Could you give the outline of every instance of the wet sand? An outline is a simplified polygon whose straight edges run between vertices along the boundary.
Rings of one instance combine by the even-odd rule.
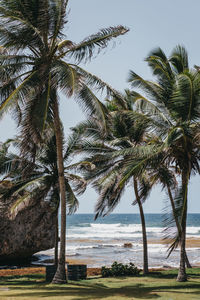
[[[186,241],[186,248],[200,248],[200,237],[199,239],[197,238],[187,238]],[[170,240],[163,240],[159,239],[161,240],[155,239],[156,240],[150,239],[152,240],[148,240],[148,244],[161,244],[166,245],[166,246],[170,244]]]
[[[106,242],[102,240],[84,239],[74,239],[72,240],[67,240],[67,243],[71,244],[72,243],[92,243],[90,244],[96,243],[102,244],[100,243],[105,243]],[[191,237],[186,239],[186,247],[192,248],[195,247],[199,247],[200,249],[200,238],[193,238]],[[148,244],[170,244],[170,240],[165,239],[148,239]],[[111,239],[111,243],[119,243],[119,240]],[[125,239],[123,242],[126,243],[126,241]],[[130,242],[130,240],[127,241],[129,244]]]

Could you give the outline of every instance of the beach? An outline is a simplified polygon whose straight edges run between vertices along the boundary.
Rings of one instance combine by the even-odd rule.
[[[137,267],[142,268],[143,262],[142,229],[141,230],[140,219],[138,214],[114,214],[107,217],[98,219],[95,223],[91,214],[79,214],[68,217],[66,241],[66,246],[67,252],[66,261],[70,263],[84,263],[90,268],[99,268],[104,265],[109,266],[115,261],[126,263],[133,262]],[[148,242],[149,268],[174,268],[179,266],[179,251],[178,247],[167,259],[167,251],[170,240],[164,239],[166,232],[164,229],[162,220],[163,216],[159,214],[146,214],[146,226]],[[189,214],[188,216],[186,249],[188,257],[192,266],[198,266],[200,263],[200,214]],[[47,264],[52,262],[54,253],[54,249],[40,252],[36,255],[39,260],[33,264]]]

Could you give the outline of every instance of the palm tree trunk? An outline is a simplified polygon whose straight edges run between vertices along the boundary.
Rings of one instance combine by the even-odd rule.
[[[57,268],[58,264],[58,210],[57,213],[56,221],[55,236],[55,240],[54,255],[54,264]]]
[[[177,229],[180,235],[181,230],[180,225],[177,218],[176,213],[176,211],[174,201],[171,190],[169,185],[167,185],[168,193],[170,200],[171,205],[174,219],[176,224]],[[191,264],[190,263],[185,249],[185,257],[186,267],[188,268],[192,268]]]
[[[177,281],[181,282],[186,281],[187,281],[187,276],[185,268],[185,240],[186,228],[185,224],[183,225],[182,226],[181,240],[180,245],[181,245],[180,258],[180,263],[179,270],[177,278]],[[184,214],[185,216],[185,213]]]
[[[180,244],[181,248],[180,255],[180,263],[179,270],[177,278],[177,281],[181,282],[186,281],[187,281],[187,276],[185,266],[185,250],[186,232],[186,227],[187,209],[187,203],[188,185],[188,173],[183,170],[182,175],[182,180],[183,198],[183,209],[181,227],[181,235]]]
[[[57,162],[59,181],[60,196],[61,202],[61,224],[60,245],[60,252],[57,270],[53,279],[52,283],[58,283],[58,284],[67,282],[65,266],[66,244],[66,195],[65,182],[64,173],[63,152],[63,140],[59,115],[58,100],[55,92],[55,94],[53,111],[54,115],[54,127],[56,138],[57,158]]]
[[[147,239],[146,230],[145,219],[142,204],[140,200],[139,194],[138,192],[138,188],[137,181],[134,177],[134,189],[137,203],[138,203],[140,214],[142,228],[143,244],[143,273],[144,275],[149,273],[148,266],[148,256]]]

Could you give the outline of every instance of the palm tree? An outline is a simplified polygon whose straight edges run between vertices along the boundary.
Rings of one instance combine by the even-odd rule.
[[[122,139],[121,143],[118,142],[119,149],[126,149],[130,147],[134,147],[138,145],[144,145],[147,138],[146,134],[148,129],[148,123],[143,121],[139,116],[135,116],[135,119],[129,118],[129,113],[133,112],[133,103],[130,92],[126,89],[124,100],[119,102],[117,98],[113,99],[112,101],[117,111],[114,122],[114,137],[118,139]],[[150,183],[147,179],[144,175],[138,179],[137,176],[133,176],[133,184],[135,196],[135,200],[133,204],[137,204],[139,209],[142,228],[143,248],[143,274],[148,274],[148,250],[146,229],[145,218],[142,204],[146,200],[151,188]],[[126,155],[124,155],[124,159],[126,159]],[[121,187],[124,188],[125,186]],[[130,157],[127,158],[130,159]]]
[[[163,163],[164,159],[164,157],[162,153],[159,158],[158,156],[157,156],[155,161],[152,160],[150,165],[148,166],[148,170],[145,171],[148,172],[149,183],[150,181],[151,186],[158,184],[162,185],[162,190],[165,190],[170,202],[171,211],[170,215],[169,212],[168,212],[164,221],[166,227],[165,230],[165,234],[167,239],[170,240],[174,240],[171,236],[171,232],[167,234],[168,229],[176,227],[178,233],[181,234],[181,228],[177,215],[177,210],[176,203],[175,198],[176,200],[176,194],[178,190],[178,184],[175,172],[174,172],[173,168],[171,169]],[[188,259],[186,251],[185,250],[185,255],[186,265],[188,268],[192,268],[192,267]],[[169,251],[168,258],[171,253],[173,249]]]
[[[54,262],[57,266],[58,258],[58,211],[60,199],[59,196],[59,180],[57,164],[56,141],[55,135],[53,135],[46,144],[44,144],[40,152],[38,152],[34,163],[30,160],[21,161],[21,157],[16,154],[9,152],[9,145],[15,145],[15,147],[19,145],[19,140],[12,140],[8,141],[1,146],[0,157],[0,174],[4,177],[1,183],[6,182],[9,178],[9,185],[8,189],[5,188],[1,191],[5,197],[15,196],[17,200],[13,204],[11,211],[12,214],[21,202],[25,202],[31,199],[43,199],[49,202],[51,206],[56,212],[57,217],[55,235],[55,255]],[[77,163],[71,163],[73,156],[73,152],[79,139],[79,134],[73,133],[64,145],[64,173],[66,186],[67,202],[67,208],[68,214],[74,213],[77,209],[79,203],[75,193],[80,194],[84,192],[86,188],[86,181],[76,173],[84,168],[91,169],[94,167],[90,162],[84,161]],[[24,167],[32,171],[24,178],[23,174]]]
[[[59,93],[62,89],[65,95],[70,96],[76,93],[86,110],[89,105],[101,114],[100,105],[89,87],[94,86],[98,88],[107,88],[108,91],[113,92],[112,88],[108,86],[101,80],[83,69],[79,64],[92,58],[96,53],[105,48],[110,40],[118,36],[127,32],[128,30],[122,26],[112,27],[100,30],[97,34],[92,35],[78,44],[64,38],[63,29],[66,22],[66,11],[68,0],[54,0],[56,1],[44,0],[39,1],[19,0],[0,0],[0,6],[1,27],[0,30],[0,44],[6,49],[8,54],[0,55],[1,71],[0,108],[1,114],[9,109],[14,109],[16,117],[20,125],[21,133],[23,137],[21,147],[23,155],[27,155],[33,157],[33,163],[37,147],[42,140],[44,130],[48,128],[54,128],[56,138],[57,154],[57,162],[59,178],[59,190],[61,201],[61,237],[60,256],[57,270],[53,282],[58,283],[66,282],[65,261],[66,211],[66,193],[63,160],[62,143],[63,138],[62,133],[59,114]]]
[[[160,48],[152,51],[146,60],[156,76],[157,82],[146,81],[131,70],[129,79],[133,87],[138,87],[143,91],[144,95],[133,91],[137,108],[143,115],[151,121],[152,127],[162,142],[154,150],[146,149],[146,156],[140,164],[143,167],[160,153],[164,153],[164,161],[167,166],[174,166],[181,179],[181,187],[177,196],[179,204],[179,208],[176,212],[181,229],[175,241],[172,245],[171,250],[179,244],[181,248],[179,273],[177,278],[178,282],[187,280],[185,269],[185,247],[186,225],[189,180],[192,173],[199,172],[199,145],[197,137],[199,130],[200,108],[200,75],[197,70],[189,70],[187,52],[182,46],[178,46],[173,51],[169,59]],[[135,161],[131,168],[134,174]],[[125,179],[128,175],[129,174],[125,174]]]
[[[82,123],[77,127],[80,132],[80,126],[83,133],[84,139],[80,146],[80,151],[91,155],[85,159],[94,163],[96,167],[93,171],[86,174],[87,181],[92,181],[94,186],[100,195],[95,208],[96,215],[95,218],[100,216],[109,214],[116,206],[119,202],[123,193],[126,188],[126,185],[131,179],[130,177],[120,188],[119,184],[121,176],[124,170],[123,161],[131,158],[126,154],[126,150],[145,143],[145,133],[147,132],[148,124],[138,117],[134,121],[128,117],[128,112],[133,113],[132,109],[133,103],[128,91],[126,91],[126,95],[119,98],[113,98],[111,101],[107,100],[107,124],[106,129],[98,122],[95,119],[91,122]],[[132,181],[136,200],[132,203],[138,205],[140,213],[142,227],[143,245],[143,273],[148,274],[148,261],[147,240],[145,220],[143,209],[142,202],[146,200],[150,190],[150,184],[143,173],[142,177],[133,176]],[[115,157],[111,158],[109,153],[115,153]],[[122,155],[121,151],[125,151]],[[120,151],[119,155],[116,154]]]

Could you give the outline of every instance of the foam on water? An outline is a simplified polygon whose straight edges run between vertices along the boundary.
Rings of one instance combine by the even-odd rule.
[[[67,231],[67,237],[71,239],[76,238],[102,238],[100,239],[107,238],[117,238],[121,239],[132,238],[142,238],[142,228],[140,224],[129,224],[127,225],[119,223],[113,224],[104,224],[96,223],[98,224],[91,223],[90,226],[80,227],[74,226],[70,227]],[[163,227],[150,227],[146,226],[146,231],[149,238],[162,238],[164,229]],[[200,237],[200,227],[196,227],[187,227],[187,237]],[[174,230],[173,228],[170,230]]]
[[[131,262],[135,263],[138,267],[142,267],[143,252],[142,237],[142,227],[141,227],[139,215],[111,215],[103,219],[98,219],[95,223],[92,215],[76,215],[68,217],[67,233],[66,237],[67,239],[66,246],[67,256],[90,261],[95,261],[87,266],[96,266],[109,265],[115,260],[126,263]],[[167,247],[159,242],[164,236],[164,229],[162,226],[162,215],[147,215],[146,229],[148,241],[149,267],[178,266],[180,253],[179,249],[175,250],[167,260]],[[200,215],[196,215],[188,216],[189,222],[189,226],[187,226],[187,237],[196,239],[200,238]],[[192,264],[197,264],[199,261],[200,248],[196,247],[194,248],[187,248],[188,256]],[[53,256],[53,249],[40,253],[42,254],[41,258],[44,258],[43,254]],[[127,248],[123,245],[126,243],[131,243],[131,247]],[[175,231],[175,228],[170,228],[171,232]]]

